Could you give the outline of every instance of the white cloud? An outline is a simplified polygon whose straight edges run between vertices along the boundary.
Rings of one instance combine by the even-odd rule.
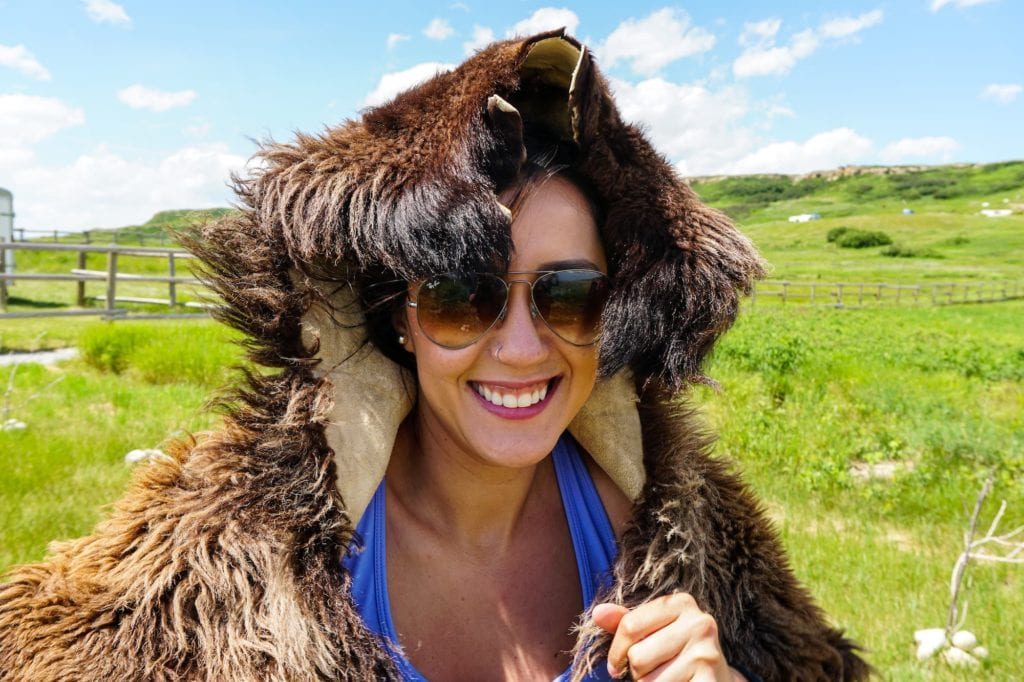
[[[0,44],[0,67],[10,68],[23,74],[37,79],[47,81],[51,79],[51,75],[46,68],[42,66],[34,56],[24,45],[8,46]]]
[[[406,70],[384,74],[375,89],[364,98],[362,106],[373,106],[384,103],[399,93],[435,75],[440,72],[452,69],[456,65],[436,62],[424,62],[416,65]]]
[[[544,7],[535,11],[531,16],[514,24],[506,33],[506,37],[527,36],[550,30],[564,27],[568,34],[575,35],[579,24],[579,17],[572,10],[565,8]]]
[[[83,109],[70,106],[59,99],[19,94],[0,94],[0,147],[24,147],[50,137],[63,129],[83,124],[85,120]]]
[[[462,2],[456,2],[450,5],[450,9],[457,9],[468,12],[470,11],[470,7],[466,4]]]
[[[790,141],[771,143],[760,148],[726,167],[723,172],[735,174],[770,173],[804,173],[812,171],[829,169],[862,161],[872,153],[874,147],[871,140],[860,135],[850,128],[843,127],[817,134],[803,142]]]
[[[995,1],[993,0],[932,0],[930,8],[932,12],[936,12],[945,6],[950,5],[959,8],[963,8],[985,4]]]
[[[468,41],[464,42],[462,47],[466,55],[470,55],[477,50],[486,46],[495,40],[495,36],[493,30],[488,27],[478,25],[474,25],[473,29],[472,38]]]
[[[197,93],[192,90],[186,90],[171,92],[148,88],[140,84],[136,84],[123,89],[118,92],[118,99],[133,109],[146,109],[156,112],[161,112],[171,109],[186,106],[196,99]]]
[[[454,30],[448,21],[438,18],[434,18],[423,31],[424,35],[433,40],[444,40],[454,34]]]
[[[806,29],[793,35],[786,46],[778,46],[775,41],[781,22],[775,18],[746,24],[738,42],[746,48],[733,63],[733,73],[738,78],[769,75],[783,75],[791,71],[797,62],[808,57],[820,48],[824,41],[854,38],[862,31],[881,22],[885,16],[881,10],[874,10],[855,17],[841,17],[824,22],[816,29]]]
[[[682,175],[713,174],[756,146],[756,135],[753,129],[743,125],[742,121],[751,111],[760,111],[760,105],[751,105],[744,89],[733,85],[714,91],[701,84],[681,84],[671,82],[659,77],[645,80],[635,84],[614,78],[609,81],[624,119],[642,125],[655,148],[672,160]]]
[[[94,227],[113,227],[144,222],[157,211],[173,208],[201,208],[227,205],[231,195],[226,185],[230,171],[240,171],[245,165],[245,158],[230,152],[224,143],[184,147],[153,163],[123,158],[102,146],[64,166],[23,168],[13,173],[11,187],[18,201],[18,222],[21,227],[78,230]]]
[[[87,13],[90,19],[96,23],[108,23],[125,26],[131,26],[132,21],[122,6],[110,0],[84,0]]]
[[[888,145],[882,150],[880,155],[881,159],[887,163],[898,163],[908,161],[938,161],[945,162],[951,160],[953,152],[961,147],[952,137],[937,137],[904,138]]]
[[[847,17],[839,18],[825,22],[819,29],[823,38],[844,38],[855,34],[865,29],[878,24],[883,20],[883,11],[877,9],[856,17]]]
[[[770,18],[756,22],[748,22],[744,24],[743,30],[739,39],[739,44],[744,47],[758,47],[763,45],[769,41],[773,41],[781,26],[781,19]]]
[[[387,37],[386,43],[389,50],[393,49],[399,42],[406,41],[410,39],[410,35],[395,33],[390,33]]]
[[[620,60],[629,62],[633,73],[650,76],[671,62],[708,51],[715,45],[715,36],[704,28],[691,25],[690,18],[684,11],[671,8],[663,8],[639,20],[631,18],[619,24],[597,48],[597,52],[606,67],[610,67]]]
[[[1021,94],[1023,87],[1019,84],[998,84],[994,83],[986,86],[982,91],[979,96],[983,99],[994,101],[1000,104],[1009,104]]]

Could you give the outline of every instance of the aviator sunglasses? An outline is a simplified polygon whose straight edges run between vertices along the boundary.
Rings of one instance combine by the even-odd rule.
[[[561,339],[575,346],[588,346],[597,342],[601,315],[609,294],[610,285],[608,276],[596,270],[582,269],[568,269],[553,271],[510,271],[507,275],[539,275],[533,282],[526,279],[511,279],[490,273],[447,273],[436,275],[422,281],[415,287],[414,298],[407,302],[415,310],[419,326],[432,342],[449,349],[465,348],[479,340],[497,323],[504,320],[507,314],[511,284],[518,282],[529,285],[531,291],[530,308],[532,318],[540,317],[548,328]]]

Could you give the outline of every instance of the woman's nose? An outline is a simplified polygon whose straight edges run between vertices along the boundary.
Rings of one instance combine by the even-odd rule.
[[[506,364],[521,365],[536,364],[545,358],[548,352],[548,347],[541,333],[540,325],[545,323],[534,315],[530,289],[527,283],[514,281],[509,283],[510,290],[505,317],[501,322],[497,331],[496,339],[501,345],[499,359]]]

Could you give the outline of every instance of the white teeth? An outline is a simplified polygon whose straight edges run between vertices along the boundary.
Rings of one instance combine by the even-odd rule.
[[[494,405],[503,406],[507,408],[521,408],[531,406],[541,401],[546,397],[547,391],[547,384],[529,393],[518,394],[512,393],[504,394],[499,391],[480,384],[473,383],[474,389],[483,397]]]

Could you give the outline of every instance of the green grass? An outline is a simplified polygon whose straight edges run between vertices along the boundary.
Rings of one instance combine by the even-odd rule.
[[[1024,301],[998,304],[933,308],[854,310],[768,308],[745,311],[717,349],[707,370],[722,383],[720,392],[700,386],[692,394],[720,436],[716,452],[734,458],[776,522],[797,573],[833,619],[868,649],[868,656],[889,680],[957,680],[969,676],[914,661],[912,631],[945,625],[949,574],[958,553],[969,510],[988,470],[996,471],[996,484],[983,520],[988,521],[1001,498],[1009,501],[1006,530],[1024,521]],[[85,534],[123,490],[130,471],[122,456],[133,448],[157,446],[170,435],[214,426],[216,418],[203,410],[204,401],[231,376],[225,368],[240,360],[237,334],[207,321],[85,323],[52,321],[0,322],[0,346],[26,349],[46,329],[45,348],[70,342],[82,348],[82,358],[54,368],[23,366],[16,376],[15,395],[29,395],[60,375],[66,378],[15,415],[30,425],[26,431],[0,434],[0,567],[43,558],[48,540]],[[984,672],[986,679],[1010,679],[1024,664],[1018,633],[1024,632],[1024,570],[1014,565],[975,565],[970,572],[968,626],[992,652]],[[912,461],[915,468],[888,482],[858,483],[848,473],[851,462]]]

